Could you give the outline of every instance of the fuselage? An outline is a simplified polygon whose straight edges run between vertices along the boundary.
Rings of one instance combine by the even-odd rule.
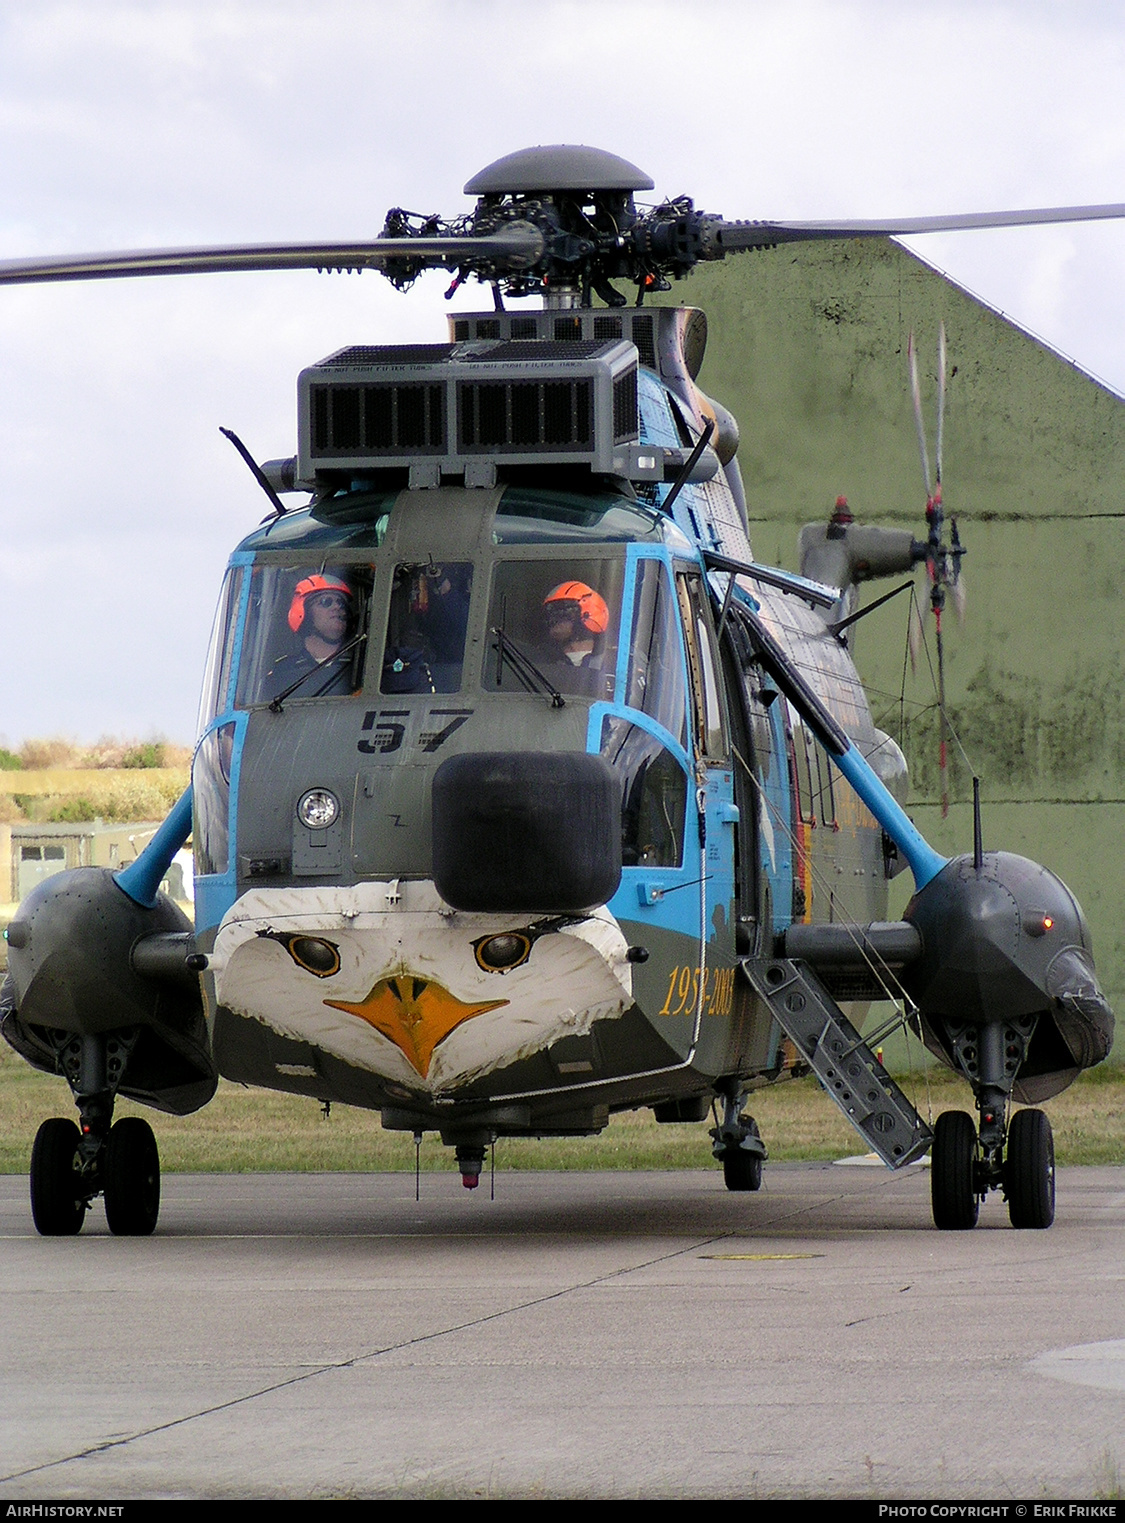
[[[727,600],[728,576],[705,570],[700,539],[749,561],[735,488],[725,473],[682,489],[670,514],[661,507],[669,489],[587,478],[502,480],[494,487],[385,490],[361,480],[256,532],[234,554],[220,603],[194,770],[197,942],[210,956],[206,998],[218,1069],[232,1079],[380,1109],[390,1124],[432,1126],[471,1113],[499,1131],[596,1130],[613,1109],[710,1095],[716,1080],[780,1075],[794,1063],[772,1018],[737,972],[740,957],[767,954],[792,920],[871,922],[885,913],[887,868],[880,827],[738,641],[738,607],[754,608],[864,755],[898,750],[875,731],[853,663],[795,580],[786,592],[742,578]],[[609,902],[566,914],[464,911],[445,902],[435,886],[432,792],[437,770],[451,758],[501,752],[537,757],[560,752],[604,757],[620,784],[620,880]],[[315,673],[290,622],[296,589],[314,575],[348,588],[350,657]],[[641,371],[642,442],[690,440],[701,419],[655,373]],[[559,590],[579,586],[597,597],[597,628],[565,650],[547,616]],[[301,819],[302,800],[327,795],[330,823]]]

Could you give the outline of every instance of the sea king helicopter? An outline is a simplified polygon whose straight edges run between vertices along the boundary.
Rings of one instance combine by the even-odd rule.
[[[631,163],[602,150],[561,145],[514,152],[470,180],[475,210],[453,222],[394,210],[370,242],[200,248],[3,262],[0,283],[277,268],[377,269],[402,289],[434,266],[492,287],[492,310],[452,315],[447,341],[347,346],[300,373],[296,455],[260,464],[236,441],[273,508],[230,557],[206,665],[191,786],[138,859],[120,871],[82,868],[52,876],[25,898],[8,930],[9,972],[0,1002],[3,1036],[32,1065],[69,1081],[79,1118],[45,1120],[35,1140],[30,1176],[33,1219],[42,1234],[75,1233],[99,1193],[113,1233],[151,1233],[159,1211],[159,1156],[147,1121],[112,1118],[117,1095],[181,1116],[207,1104],[219,1078],[378,1111],[384,1128],[440,1133],[470,1187],[497,1137],[597,1134],[615,1111],[651,1106],[658,1121],[706,1121],[729,1189],[757,1190],[767,1149],[746,1106],[753,1089],[809,1068],[883,1162],[898,1169],[931,1152],[933,1217],[940,1228],[970,1229],[987,1192],[1003,1189],[1013,1226],[1043,1229],[1054,1219],[1053,1145],[1046,1113],[1034,1107],[1108,1054],[1114,1020],[1095,976],[1089,930],[1075,897],[1046,867],[983,845],[946,860],[905,815],[907,765],[895,742],[875,727],[840,617],[861,580],[926,565],[939,588],[958,561],[932,501],[929,538],[835,520],[809,540],[803,575],[756,563],[749,541],[734,418],[696,385],[707,335],[701,311],[644,304],[700,262],[797,239],[860,237],[1125,215],[1123,205],[845,224],[724,221],[683,199],[638,207],[653,182]],[[978,1113],[945,1112],[931,1131],[857,1030],[856,1002],[892,998],[931,1051],[970,1084]],[[190,834],[195,852],[195,926],[159,886]],[[908,867],[915,890],[901,921],[887,921],[889,879]]]

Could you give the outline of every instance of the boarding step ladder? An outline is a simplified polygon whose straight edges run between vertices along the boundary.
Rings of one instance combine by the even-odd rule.
[[[863,1139],[890,1169],[898,1169],[923,1157],[931,1146],[933,1133],[808,965],[796,959],[741,959],[740,970],[810,1066],[825,1090]]]

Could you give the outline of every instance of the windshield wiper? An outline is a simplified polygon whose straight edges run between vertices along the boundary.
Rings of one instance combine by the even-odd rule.
[[[365,630],[359,634],[340,648],[305,672],[273,699],[268,706],[269,710],[275,714],[281,713],[283,703],[312,676],[323,670],[330,664],[348,653],[368,637]],[[322,696],[323,689],[314,696]]]
[[[537,666],[514,643],[501,627],[492,627],[491,632],[496,638],[496,643],[492,648],[497,652],[497,686],[500,686],[501,666],[505,661],[526,691],[543,694],[550,697],[552,707],[559,708],[565,706],[564,698]]]

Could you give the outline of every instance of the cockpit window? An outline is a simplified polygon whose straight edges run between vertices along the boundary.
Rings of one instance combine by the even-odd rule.
[[[501,562],[494,572],[482,684],[486,690],[556,692],[605,700],[613,697],[618,638],[623,564],[610,560],[587,561],[564,559]]]
[[[676,608],[668,568],[658,559],[641,559],[638,564],[625,703],[646,713],[656,720],[687,749],[685,666]]]
[[[428,564],[403,563],[395,567],[383,659],[380,689],[384,693],[451,693],[460,690],[473,572],[470,563]]]
[[[318,567],[254,567],[239,672],[236,706],[244,708],[290,696],[295,700],[351,695],[361,687],[372,576],[371,567],[322,565]]]

